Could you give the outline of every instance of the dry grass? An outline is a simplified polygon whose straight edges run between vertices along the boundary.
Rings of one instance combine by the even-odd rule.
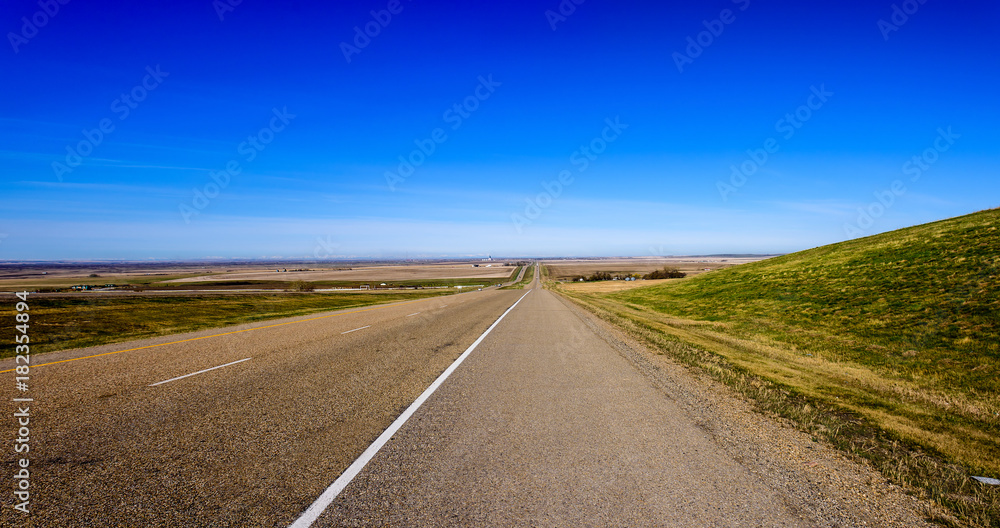
[[[608,293],[628,290],[641,287],[647,287],[656,285],[678,279],[658,279],[654,280],[630,281],[607,281],[587,282],[567,283],[561,287],[566,291],[584,293]]]

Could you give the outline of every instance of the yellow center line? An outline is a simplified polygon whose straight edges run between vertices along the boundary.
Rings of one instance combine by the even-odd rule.
[[[229,335],[255,330],[278,327],[288,325],[324,319],[344,315],[359,313],[430,300],[441,298],[439,297],[431,297],[424,299],[420,299],[391,304],[384,305],[347,312],[342,312],[325,316],[250,328],[216,334],[145,346],[104,353],[57,361],[35,365],[31,365],[32,368],[82,360],[140,350],[182,343],[204,339]],[[1,370],[0,373],[14,372],[15,369]]]

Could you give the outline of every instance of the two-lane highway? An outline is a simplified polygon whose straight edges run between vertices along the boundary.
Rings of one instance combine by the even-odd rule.
[[[594,526],[816,526],[812,519],[788,504],[785,497],[733,459],[699,425],[596,334],[554,294],[536,287],[379,453],[311,526],[500,527],[525,526],[577,527]]]
[[[83,358],[33,369],[31,463],[32,513],[27,516],[5,507],[0,519],[7,526],[275,526],[290,523],[445,369],[524,293],[494,290],[298,318],[34,357],[37,363]],[[3,454],[7,474],[15,472],[13,449]],[[0,370],[13,368],[11,360],[5,360]]]

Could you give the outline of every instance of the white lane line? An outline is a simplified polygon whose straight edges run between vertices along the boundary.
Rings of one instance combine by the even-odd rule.
[[[473,343],[382,433],[321,495],[289,528],[309,528],[336,498],[343,489],[350,483],[389,440],[416,411],[458,367],[485,338],[519,302],[533,290],[529,290],[512,305]]]
[[[247,358],[240,360],[210,368],[196,372],[177,377],[162,381],[149,385],[151,387],[156,386],[178,380],[193,376],[229,366],[250,360],[251,358]]]
[[[341,332],[342,335],[364,329],[368,328],[372,325],[366,325],[366,326],[343,332]]]
[[[417,312],[410,314],[405,317],[409,317],[417,315],[421,313],[422,312]]]

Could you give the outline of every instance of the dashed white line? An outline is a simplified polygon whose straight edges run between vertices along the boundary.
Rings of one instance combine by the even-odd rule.
[[[148,386],[152,387],[193,376],[211,371],[243,362],[244,362],[249,360],[253,358],[246,358],[244,359],[213,367],[196,372],[177,377],[151,384]]]
[[[485,338],[517,305],[532,289],[528,291],[512,305],[435,380],[335,481],[317,499],[289,528],[309,528],[341,492],[415,412],[458,367]]]
[[[409,317],[417,315],[421,313],[422,312],[417,312],[410,314],[405,317]]]
[[[366,325],[366,326],[343,332],[341,332],[342,335],[364,329],[368,328],[372,325]]]

